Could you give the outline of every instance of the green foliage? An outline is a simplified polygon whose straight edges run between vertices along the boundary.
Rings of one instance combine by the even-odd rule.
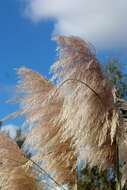
[[[115,190],[115,181],[114,179],[110,180],[108,180],[107,175],[107,171],[102,172],[101,173],[97,167],[95,167],[91,169],[90,169],[87,167],[81,171],[81,174],[78,181],[78,190],[108,190],[106,189],[111,190]]]
[[[117,90],[117,95],[118,97],[122,97],[126,98],[127,96],[127,74],[125,74],[126,66],[126,65],[121,64],[119,60],[112,58],[110,58],[106,64],[105,69],[108,76],[111,81],[115,86]]]
[[[15,140],[17,144],[19,147],[20,148],[21,148],[23,144],[25,139],[22,134],[21,129],[18,129],[17,132],[16,139]]]

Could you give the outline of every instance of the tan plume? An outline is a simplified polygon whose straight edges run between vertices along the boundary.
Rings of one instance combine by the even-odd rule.
[[[32,170],[27,171],[29,170],[26,167],[27,160],[23,155],[21,151],[13,140],[1,133],[0,134],[0,184],[1,190],[11,190],[9,189],[18,190],[27,189],[32,190],[36,190],[36,186],[34,176],[33,178]]]
[[[122,101],[118,104],[119,101],[114,92],[114,87],[110,82],[103,72],[101,65],[97,59],[94,49],[90,44],[77,37],[56,36],[55,39],[58,44],[58,59],[51,67],[53,85],[49,80],[45,79],[39,74],[27,68],[21,68],[17,71],[20,78],[17,87],[17,89],[20,94],[16,100],[20,102],[20,110],[19,114],[26,116],[26,121],[29,125],[33,125],[34,127],[29,133],[24,144],[28,149],[27,151],[35,150],[31,158],[35,161],[39,161],[43,163],[39,164],[47,171],[52,174],[55,180],[60,182],[61,186],[66,183],[72,185],[75,183],[76,173],[76,162],[81,152],[81,148],[87,146],[86,150],[88,161],[91,167],[96,165],[101,169],[105,169],[109,167],[114,167],[114,163],[116,158],[116,136],[118,136],[120,140],[119,139],[120,147],[125,139],[125,128],[126,122],[120,112],[120,106],[123,106]]]

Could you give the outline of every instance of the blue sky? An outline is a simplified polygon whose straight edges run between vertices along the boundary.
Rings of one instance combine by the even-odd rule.
[[[16,108],[14,106],[5,104],[5,100],[12,96],[13,92],[13,86],[16,82],[16,78],[15,69],[22,66],[26,66],[34,69],[40,72],[45,76],[48,76],[48,70],[50,65],[54,59],[55,51],[55,44],[50,40],[52,31],[53,24],[50,22],[46,22],[38,24],[34,24],[22,16],[22,10],[20,5],[18,1],[14,0],[0,1],[0,103],[1,107],[0,114],[0,118],[7,114]]]
[[[49,68],[51,64],[55,59],[55,53],[56,45],[52,40],[51,42],[51,37],[53,33],[61,33],[62,27],[65,34],[72,34],[70,28],[68,31],[65,25],[60,28],[61,23],[58,18],[60,16],[58,15],[55,16],[49,13],[54,11],[50,10],[46,12],[47,9],[43,10],[38,10],[40,9],[33,10],[29,11],[31,3],[27,9],[25,3],[24,5],[25,0],[21,1],[22,0],[1,0],[0,3],[0,108],[1,106],[0,113],[0,118],[1,118],[12,111],[16,109],[16,106],[7,104],[4,102],[14,94],[14,86],[16,83],[17,77],[14,69],[22,66],[26,66],[38,71],[44,75],[48,77],[49,72]],[[126,62],[126,49],[125,45],[119,47],[116,42],[115,46],[108,45],[104,46],[97,46],[97,52],[98,58],[103,61],[110,56],[114,56],[120,58],[122,62]],[[19,123],[18,119],[9,121],[10,122]],[[94,36],[91,35],[89,38],[94,42]],[[94,45],[98,44],[98,40],[96,40]],[[115,37],[112,41],[112,43],[115,43]],[[41,15],[42,12],[45,12],[45,15]],[[33,0],[28,0],[29,4]],[[73,33],[79,35],[81,33]],[[33,1],[38,3],[38,0]],[[56,3],[58,1],[53,1]],[[83,30],[81,35],[82,37]],[[34,8],[36,7],[34,4]]]

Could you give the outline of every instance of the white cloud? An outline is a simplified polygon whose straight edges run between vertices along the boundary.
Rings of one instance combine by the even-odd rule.
[[[40,21],[47,18],[55,20],[54,32],[58,34],[73,35],[77,35],[82,37],[88,40],[94,44],[94,45],[107,47],[112,46],[112,47],[117,46],[126,46],[127,40],[127,24],[126,20],[127,4],[127,0],[25,0],[25,13],[34,21]]]
[[[13,139],[15,139],[17,134],[17,131],[18,127],[14,125],[10,124],[11,125],[6,125],[1,127],[1,131]]]

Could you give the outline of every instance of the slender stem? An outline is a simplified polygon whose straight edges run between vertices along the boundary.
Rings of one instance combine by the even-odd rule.
[[[26,162],[27,161],[23,162],[10,158],[11,157],[7,158],[8,160],[16,162],[22,165],[24,165]],[[44,180],[44,184],[45,184],[53,190],[53,189],[56,190],[58,190],[56,188],[49,184],[45,181]],[[30,159],[29,159],[34,165],[36,163],[34,162]],[[46,173],[45,172],[44,168],[43,170],[43,173],[42,174]],[[26,158],[28,162],[28,158],[26,156]],[[38,168],[42,170],[42,168],[40,167]],[[39,166],[37,163],[36,166]],[[4,184],[4,180],[3,183],[1,184]],[[38,170],[39,172],[41,171],[39,170]],[[48,176],[48,177],[52,178],[49,176]],[[24,156],[25,156],[25,155],[24,154]],[[53,181],[54,181],[54,180],[53,179]],[[0,187],[0,189],[1,189],[1,188]]]
[[[84,85],[88,88],[98,97],[102,104],[104,104],[103,100],[99,94],[90,86],[88,86],[90,85],[85,82],[81,80],[74,78],[69,78],[67,79],[61,83],[58,87],[57,89],[56,87],[55,93],[54,91],[53,95],[56,94],[56,93],[58,90],[59,89],[66,83],[70,81],[73,81],[78,82]]]
[[[118,140],[116,137],[116,190],[121,190],[121,184],[120,173],[119,160],[119,149]]]
[[[48,172],[45,171],[47,170],[45,170],[41,167],[34,161],[30,158],[27,159],[29,160],[35,165],[43,172],[47,175],[48,178],[49,176],[49,180],[50,179],[60,188],[64,190],[66,189],[60,185],[62,184],[60,184],[52,177],[51,176]]]

